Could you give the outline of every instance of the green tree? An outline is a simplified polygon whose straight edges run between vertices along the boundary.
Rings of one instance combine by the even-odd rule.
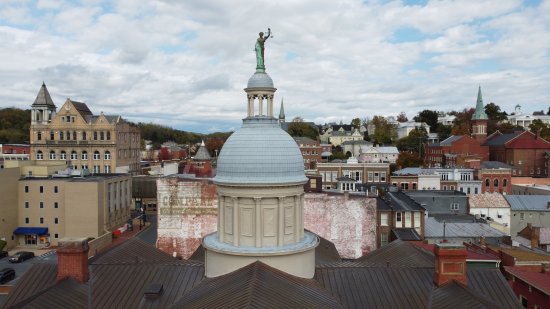
[[[451,135],[451,132],[453,127],[449,125],[445,125],[441,123],[438,123],[435,133],[437,133],[440,140],[443,140],[447,138]]]
[[[0,144],[7,143],[29,143],[30,141],[29,135],[30,131],[31,111],[29,110],[24,110],[16,108],[5,108],[0,110]]]
[[[437,111],[431,110],[424,110],[420,112],[419,111],[418,115],[413,118],[415,122],[425,122],[430,126],[430,130],[432,131],[436,131],[436,129],[438,122],[438,118],[439,114]]]
[[[404,152],[404,151],[417,153],[421,158],[424,154],[423,145],[426,141],[428,135],[425,129],[422,127],[420,128],[416,128],[410,132],[408,136],[400,139],[396,142],[396,146],[400,152]]]
[[[453,135],[469,135],[471,128],[471,118],[475,111],[475,108],[467,108],[459,112],[454,111],[448,114],[454,115],[456,117],[453,123],[453,127],[451,133]]]
[[[382,116],[374,116],[371,122],[375,127],[375,132],[372,138],[373,142],[379,144],[393,144],[397,137],[397,132],[395,124],[391,124]]]
[[[310,138],[314,140],[317,140],[319,136],[319,132],[317,127],[305,122],[291,122],[288,126],[288,132],[291,136],[296,137],[306,137]]]
[[[351,125],[355,127],[355,128],[359,128],[359,127],[361,124],[361,119],[359,118],[355,118],[351,120]]]
[[[530,131],[535,134],[539,133],[541,137],[548,141],[550,141],[550,126],[539,119],[536,119],[532,121],[532,122],[529,126]]]
[[[491,102],[485,106],[485,111],[488,117],[487,134],[491,134],[497,130],[498,130],[499,125],[503,123],[503,121],[507,119],[507,115],[506,112],[501,111],[500,106],[496,105],[496,104]]]

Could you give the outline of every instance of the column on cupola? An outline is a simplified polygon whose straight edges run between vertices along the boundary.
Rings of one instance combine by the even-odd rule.
[[[273,95],[268,95],[267,98],[267,116],[269,117],[273,117]]]
[[[254,115],[254,97],[253,95],[249,95],[247,96],[248,100],[248,117],[253,117]]]
[[[257,115],[262,116],[263,114],[263,103],[264,95],[258,95],[259,109],[259,114]]]

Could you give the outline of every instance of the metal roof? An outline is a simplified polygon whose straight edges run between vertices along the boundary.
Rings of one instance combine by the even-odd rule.
[[[481,168],[486,169],[510,169],[513,167],[509,165],[502,162],[496,161],[485,161],[480,164],[480,166]]]
[[[55,108],[55,105],[49,93],[45,84],[46,83],[43,83],[39,91],[35,100],[32,105],[33,107],[46,106]]]
[[[314,280],[295,277],[257,261],[229,274],[213,278],[206,278],[196,287],[177,301],[171,308],[303,308],[343,308],[337,299],[324,289]]]
[[[243,119],[243,126],[229,137],[222,148],[218,160],[217,175],[213,181],[220,184],[291,184],[305,183],[307,179],[304,172],[303,158],[299,148],[293,138],[280,128],[275,118],[267,118],[256,117]]]
[[[511,210],[516,211],[550,211],[550,209],[547,204],[550,203],[550,195],[506,195],[505,198],[508,202],[510,204]]]
[[[193,160],[200,161],[208,161],[212,159],[212,158],[207,149],[204,143],[205,142],[202,142],[197,152],[193,158]]]
[[[439,143],[440,146],[449,146],[453,143],[457,141],[463,137],[462,135],[451,135],[451,136],[444,140]]]
[[[512,139],[521,134],[524,131],[517,131],[513,133],[511,133],[498,135],[494,137],[487,140],[485,144],[485,145],[490,146],[502,146]]]
[[[445,236],[451,238],[458,238],[465,237],[469,238],[476,237],[501,237],[506,236],[506,234],[487,225],[489,224],[469,222],[448,222],[445,227]],[[425,221],[425,238],[436,238],[443,237],[444,232],[443,223],[438,221],[432,217],[428,217]]]
[[[501,307],[499,305],[490,301],[485,297],[475,292],[463,285],[454,281],[452,281],[434,290],[431,302],[431,308],[492,308],[497,309]]]
[[[273,80],[271,78],[267,73],[263,72],[255,72],[249,79],[247,84],[247,88],[273,88],[274,86]]]
[[[421,241],[422,239],[418,233],[414,228],[395,228],[391,230],[396,237],[396,238],[401,240],[408,241]]]
[[[390,206],[392,210],[397,211],[421,211],[425,210],[420,204],[413,199],[408,196],[401,191],[395,192],[386,192],[384,200]]]
[[[424,249],[418,247],[412,244],[402,240],[396,240],[383,246],[356,260],[357,262],[366,263],[365,265],[389,266],[390,267],[399,266],[414,267],[434,267],[434,257],[432,253]]]

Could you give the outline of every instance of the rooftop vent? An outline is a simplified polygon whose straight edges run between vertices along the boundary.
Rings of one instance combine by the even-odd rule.
[[[148,299],[152,299],[160,297],[162,293],[163,289],[163,285],[160,283],[151,283],[147,285],[144,290],[144,297]]]

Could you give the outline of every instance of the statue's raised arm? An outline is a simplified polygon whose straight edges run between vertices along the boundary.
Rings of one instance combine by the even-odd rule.
[[[255,45],[255,49],[257,65],[256,70],[258,72],[265,72],[265,64],[264,49],[265,51],[264,45],[266,40],[271,36],[271,31],[269,27],[268,29],[268,33],[266,37],[264,37],[264,33],[262,32],[261,31]]]

